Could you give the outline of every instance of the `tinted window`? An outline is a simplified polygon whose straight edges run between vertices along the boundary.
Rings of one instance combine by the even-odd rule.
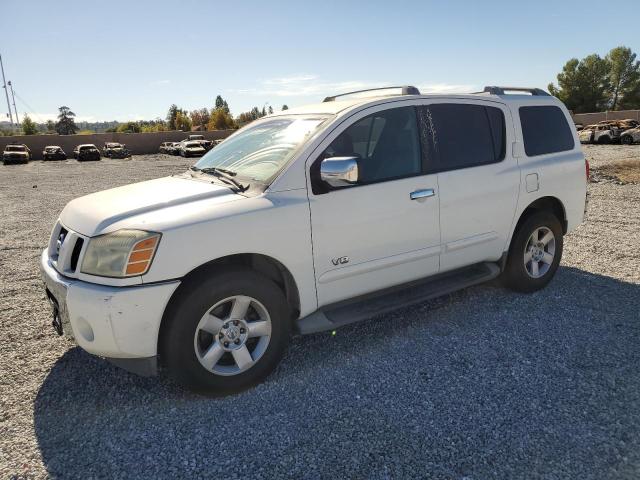
[[[339,156],[359,156],[359,183],[370,183],[421,174],[421,155],[417,125],[416,113],[414,107],[402,107],[379,112],[366,117],[356,122],[337,137],[325,151],[321,158],[327,158]]]
[[[501,110],[497,108],[468,104],[433,104],[421,108],[421,136],[430,171],[443,171],[471,167],[498,162],[504,158],[505,150],[505,125],[504,116]]]
[[[570,150],[574,149],[574,141],[572,132],[568,124],[565,116],[561,109],[555,106],[531,106],[529,107],[520,107],[519,112],[523,135],[525,150],[527,156],[533,156]]]

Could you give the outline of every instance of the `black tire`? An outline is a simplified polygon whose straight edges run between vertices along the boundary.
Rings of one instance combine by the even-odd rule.
[[[630,135],[625,135],[621,137],[621,143],[627,145],[632,145],[633,143],[633,137]]]
[[[602,145],[606,145],[611,143],[611,138],[608,136],[603,136],[599,138],[597,143]]]
[[[514,291],[527,293],[534,292],[543,288],[550,282],[556,272],[561,259],[563,248],[563,231],[559,220],[553,213],[546,211],[537,211],[526,218],[518,228],[512,239],[505,268],[501,278],[503,285]],[[545,228],[551,231],[554,237],[554,251],[553,258],[546,272],[536,279],[528,271],[525,265],[525,255],[529,240],[533,233],[540,228]]]
[[[197,392],[214,396],[238,392],[246,389],[264,380],[279,363],[287,347],[291,330],[290,310],[282,290],[271,280],[249,269],[243,268],[233,268],[225,271],[205,276],[201,275],[182,286],[177,298],[172,301],[163,318],[163,325],[160,343],[160,355],[162,364],[166,367],[170,376],[178,383]],[[197,327],[203,315],[217,303],[235,295],[245,295],[254,298],[264,306],[271,319],[271,337],[264,353],[248,370],[229,376],[216,374],[204,367],[200,362],[196,354],[194,343]],[[213,335],[213,342],[217,341]]]

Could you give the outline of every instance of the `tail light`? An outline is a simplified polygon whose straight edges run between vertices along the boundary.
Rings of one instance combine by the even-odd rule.
[[[588,161],[585,157],[585,165],[586,181],[588,182],[590,178],[590,166]]]

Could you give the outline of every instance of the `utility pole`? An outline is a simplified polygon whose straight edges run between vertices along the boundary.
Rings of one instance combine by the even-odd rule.
[[[0,56],[0,69],[2,72],[3,87],[5,90],[6,99],[8,108],[11,125],[13,126],[13,118],[12,116],[7,87],[2,60],[1,55]]]
[[[16,121],[18,128],[20,125],[20,123],[18,114],[15,102],[15,97],[13,87],[11,81],[9,81],[8,84],[11,90],[13,102],[13,105],[16,117]]]

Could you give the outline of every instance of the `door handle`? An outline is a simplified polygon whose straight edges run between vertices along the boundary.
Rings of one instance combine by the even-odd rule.
[[[410,199],[413,200],[424,198],[432,197],[436,195],[434,189],[420,189],[422,190],[417,190],[410,193]]]

